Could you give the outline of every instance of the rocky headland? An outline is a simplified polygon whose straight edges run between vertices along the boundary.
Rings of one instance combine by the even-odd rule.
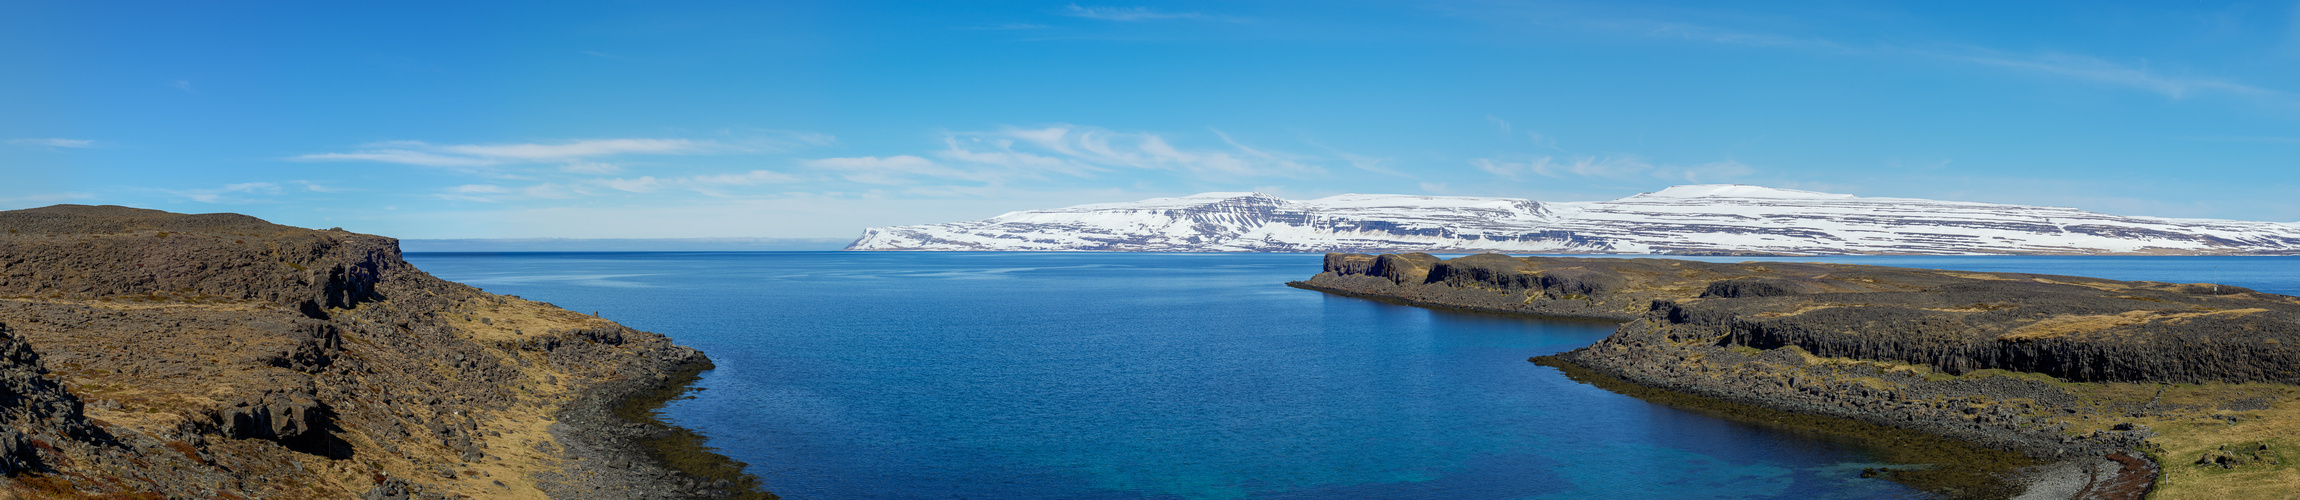
[[[1930,450],[1900,458],[1936,466],[1871,472],[1954,497],[2138,498],[2154,489],[2164,497],[2284,496],[2300,485],[2300,472],[2283,456],[2300,416],[2300,299],[2223,285],[2120,281],[2068,276],[1950,271],[1857,265],[1771,262],[1715,263],[1660,259],[1552,258],[1482,254],[1446,260],[1425,254],[1327,254],[1323,272],[1291,286],[1433,308],[1621,322],[1614,334],[1590,346],[1532,360],[1580,380],[1639,397],[1751,420],[1785,422],[1870,439],[1881,446]],[[1949,444],[1925,442],[1928,437],[1954,438]]]
[[[771,498],[737,464],[695,447],[691,434],[651,419],[648,405],[675,395],[709,359],[664,337],[544,303],[490,293],[428,275],[405,262],[393,238],[341,231],[294,228],[235,214],[190,215],[112,206],[62,205],[0,213],[0,497],[47,498]]]

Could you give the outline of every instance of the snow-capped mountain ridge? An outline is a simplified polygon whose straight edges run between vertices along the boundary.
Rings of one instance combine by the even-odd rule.
[[[1741,185],[1692,185],[1600,202],[1547,202],[1507,198],[1347,194],[1296,202],[1261,193],[1218,193],[1012,212],[986,220],[867,229],[849,250],[1296,252],[1349,251],[1686,254],[1719,253],[1841,254],[2300,254],[2300,224],[2109,215],[2068,208],[1897,198],[1878,198]]]

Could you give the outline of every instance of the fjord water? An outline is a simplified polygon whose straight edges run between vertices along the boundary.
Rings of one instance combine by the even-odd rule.
[[[1732,498],[1888,498],[1918,495],[1894,483],[1856,477],[1861,468],[1878,466],[1871,451],[1830,438],[1722,420],[1644,402],[1571,381],[1525,359],[1584,346],[1611,332],[1611,324],[1535,320],[1423,310],[1284,287],[1319,271],[1319,254],[918,253],[763,252],[759,253],[599,253],[409,254],[409,261],[443,278],[604,316],[705,350],[719,365],[696,384],[701,390],[664,408],[669,421],[697,430],[786,498]],[[2225,274],[2222,282],[2293,294],[2292,259],[1966,257],[1817,259],[1884,265],[2053,273],[2190,282]]]

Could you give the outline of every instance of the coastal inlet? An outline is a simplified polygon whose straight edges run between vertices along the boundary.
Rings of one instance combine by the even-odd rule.
[[[2219,428],[2249,419],[2279,421],[2293,415],[2277,406],[2300,380],[2300,299],[2227,285],[2114,280],[2071,276],[1786,262],[1716,263],[1659,259],[1521,258],[1488,253],[1447,260],[1424,254],[1328,254],[1323,273],[1293,286],[1417,305],[1516,314],[1623,320],[1617,332],[1590,346],[1532,360],[1615,390],[1696,406],[1760,408],[1788,414],[1821,416],[1957,439],[1973,450],[1945,452],[1950,456],[1986,457],[1985,449],[2011,452],[2054,464],[2035,468],[2013,458],[1944,460],[1945,468],[1891,474],[1913,485],[1953,496],[1996,497],[2070,487],[2089,496],[2136,497],[2152,489],[2165,456],[2187,455],[2210,443],[2274,432],[2271,425],[2242,430]],[[2166,486],[2176,493],[2223,490],[2288,491],[2284,480],[2206,478],[2181,469]],[[2223,466],[2232,462],[2209,454],[2196,462]]]
[[[643,330],[673,332],[681,342],[709,352],[718,368],[702,374],[695,392],[666,406],[663,418],[708,436],[708,444],[745,463],[775,492],[793,498],[1338,498],[1923,498],[1924,492],[1884,477],[1861,478],[1864,469],[1911,469],[1920,462],[1894,461],[1882,448],[1806,431],[1722,418],[1616,394],[1524,360],[1590,345],[1615,331],[1614,322],[1560,321],[1435,311],[1283,287],[1319,269],[1321,256],[1296,254],[758,252],[741,253],[411,254],[412,261],[443,277],[604,315]]]

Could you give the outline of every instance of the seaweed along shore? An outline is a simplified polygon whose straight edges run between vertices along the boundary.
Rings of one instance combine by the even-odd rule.
[[[1289,286],[1418,306],[1531,316],[1619,321],[1617,332],[1591,346],[1531,360],[1579,380],[1637,397],[1734,418],[1868,440],[1897,462],[1936,464],[1932,467],[1868,472],[1947,496],[1963,498],[2139,498],[2157,489],[2163,498],[2288,494],[2296,485],[2283,440],[2300,424],[2300,408],[2292,403],[2300,367],[2300,299],[2220,285],[2122,281],[2068,276],[1971,272],[1834,264],[1755,262],[1728,264],[1661,259],[1553,258],[1484,254],[1444,260],[1428,254],[1327,254],[1323,273]]]
[[[294,228],[235,214],[181,214],[114,206],[62,205],[0,213],[0,498],[730,498],[771,498],[734,462],[700,447],[700,439],[652,418],[650,411],[711,365],[705,354],[664,337],[544,303],[490,293],[428,275],[403,261],[396,239],[343,231]]]

